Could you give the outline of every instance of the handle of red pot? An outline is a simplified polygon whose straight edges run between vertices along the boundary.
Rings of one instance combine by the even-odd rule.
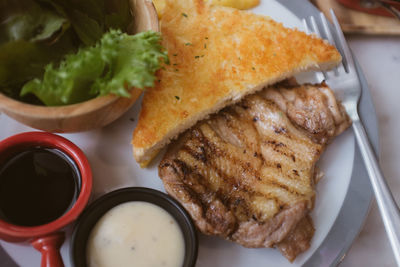
[[[65,239],[65,235],[64,232],[57,232],[45,236],[34,239],[31,243],[34,248],[41,252],[42,256],[41,267],[64,267],[61,255],[59,250]]]

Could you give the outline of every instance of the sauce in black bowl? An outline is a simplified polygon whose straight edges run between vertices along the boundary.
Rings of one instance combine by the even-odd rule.
[[[181,230],[183,235],[185,249],[183,262],[182,266],[176,267],[194,267],[197,259],[198,245],[198,241],[196,229],[192,221],[190,216],[183,207],[175,200],[166,194],[156,190],[148,188],[136,187],[128,187],[111,192],[104,195],[92,203],[82,214],[78,220],[72,235],[70,251],[72,266],[79,267],[89,267],[87,260],[88,244],[89,238],[95,226],[104,215],[114,208],[122,204],[136,202],[145,202],[156,205],[166,211],[175,219]],[[150,249],[148,253],[155,252]],[[175,246],[172,242],[169,246]],[[155,222],[149,221],[150,225]],[[111,266],[119,266],[115,264]]]

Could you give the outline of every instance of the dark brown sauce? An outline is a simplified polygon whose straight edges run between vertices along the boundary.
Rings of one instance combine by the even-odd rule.
[[[34,147],[11,157],[4,162],[0,163],[0,218],[12,224],[23,226],[33,226],[42,225],[53,221],[61,216],[72,207],[79,194],[80,188],[80,173],[74,161],[62,152],[56,149],[50,149],[38,147]]]

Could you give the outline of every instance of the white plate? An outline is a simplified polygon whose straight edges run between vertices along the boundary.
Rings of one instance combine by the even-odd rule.
[[[354,137],[351,131],[346,131],[329,145],[318,164],[320,168],[325,174],[324,178],[317,184],[317,195],[312,216],[316,230],[309,250],[302,254],[291,264],[276,250],[267,248],[259,249],[248,249],[219,238],[200,235],[199,256],[197,266],[229,267],[234,266],[301,266],[312,257],[326,238],[338,215],[343,205],[352,175],[353,163],[355,156],[355,149]],[[92,200],[105,193],[121,187],[134,186],[140,186],[149,187],[164,191],[162,183],[157,174],[157,164],[153,164],[150,169],[140,169],[133,157],[130,143],[133,130],[136,124],[140,105],[138,103],[123,116],[115,122],[108,126],[98,130],[75,134],[66,134],[62,135],[76,144],[84,151],[88,158],[93,170],[94,183]],[[263,0],[261,4],[253,10],[255,13],[268,15],[288,27],[302,28],[301,22],[294,14],[281,4],[274,0]],[[27,244],[13,244],[0,241],[0,243],[10,256],[22,267],[39,266],[40,260],[40,254]],[[17,133],[34,130],[13,120],[2,114],[0,118],[0,140]],[[71,266],[69,255],[69,240],[67,239],[62,248],[62,256],[67,267]],[[323,266],[331,264],[340,254],[336,252],[327,262],[323,262]],[[355,229],[358,233],[359,226]]]

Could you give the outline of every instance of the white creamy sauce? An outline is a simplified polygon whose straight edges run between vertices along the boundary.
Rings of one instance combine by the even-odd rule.
[[[146,202],[133,201],[121,204],[108,211],[97,223],[90,234],[87,245],[87,262],[89,267],[122,267],[126,266],[145,267],[180,267],[183,263],[185,252],[185,247],[183,235],[179,226],[173,217],[167,211],[156,205]]]

